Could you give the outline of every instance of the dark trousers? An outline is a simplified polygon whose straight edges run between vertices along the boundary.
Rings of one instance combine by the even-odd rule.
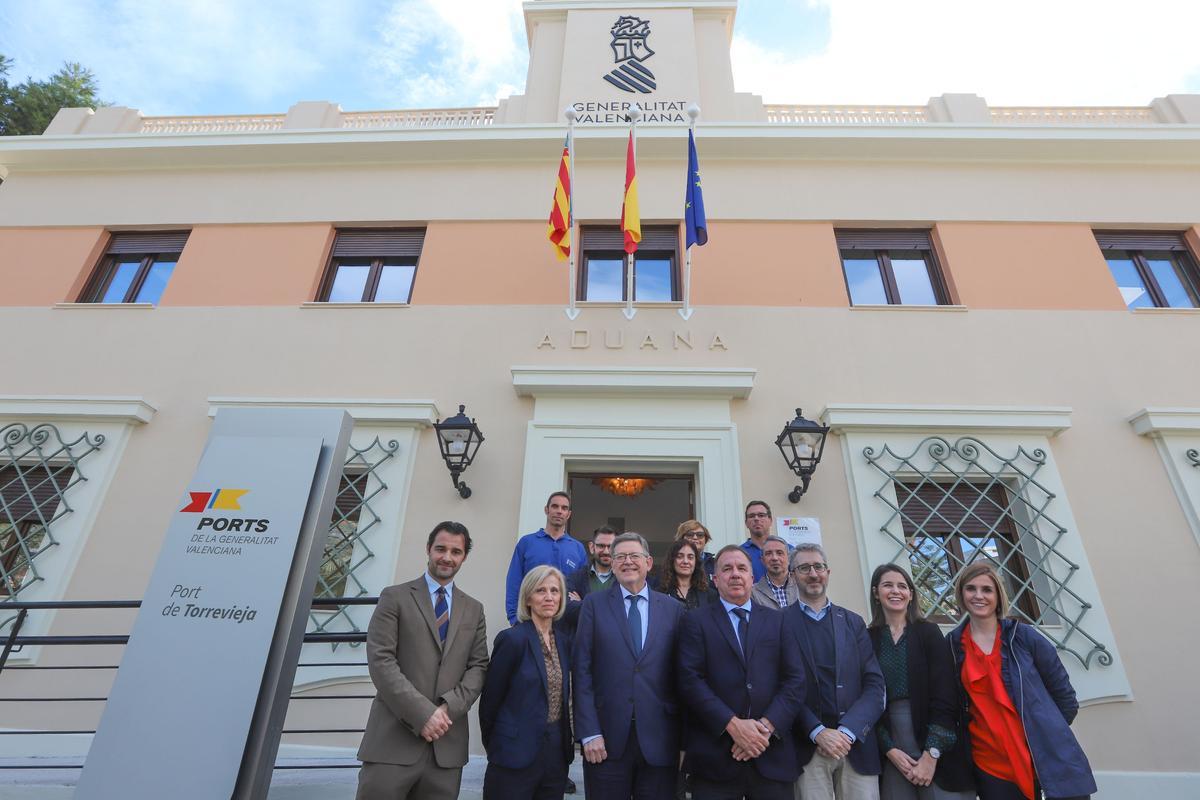
[[[692,800],[698,800],[781,800],[793,800],[793,783],[772,780],[762,777],[753,766],[746,765],[738,779],[730,782],[716,783],[692,776]]]
[[[1017,784],[995,777],[976,768],[975,773],[977,790],[980,800],[1027,800]],[[1076,796],[1067,798],[1047,798],[1047,800],[1087,800],[1088,796]],[[1042,797],[1040,788],[1035,781],[1035,797]]]
[[[649,764],[644,758],[637,737],[636,726],[632,724],[622,756],[618,759],[610,757],[598,764],[584,763],[584,780],[586,800],[674,800],[676,766],[659,767]]]
[[[486,769],[483,788],[483,800],[562,800],[568,775],[568,769],[563,756],[563,747],[565,719],[547,724],[542,735],[541,751],[530,766],[520,769],[512,769],[489,763]]]

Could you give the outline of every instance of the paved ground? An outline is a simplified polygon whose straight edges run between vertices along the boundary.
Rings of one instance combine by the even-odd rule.
[[[54,769],[54,765],[78,763],[78,759],[0,759],[0,797],[4,800],[71,800],[79,770]],[[272,781],[269,800],[353,800],[358,770],[333,768],[313,770],[277,770]],[[459,797],[465,800],[480,800],[486,762],[482,756],[474,756],[464,770],[463,782]],[[573,797],[582,800],[582,762],[578,757],[571,766],[571,775],[580,787],[580,793]],[[129,798],[137,798],[136,792],[131,791]],[[288,759],[281,759],[280,764],[290,763]]]

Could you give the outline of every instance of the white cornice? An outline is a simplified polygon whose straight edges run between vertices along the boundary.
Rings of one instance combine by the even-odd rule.
[[[562,146],[562,124],[503,124],[478,127],[389,129],[328,129],[239,133],[75,135],[0,137],[0,168],[52,171],[197,168],[212,167],[430,163],[541,160]],[[1200,164],[1200,125],[1094,126],[1026,126],[932,123],[917,125],[797,125],[774,123],[725,123],[699,126],[707,159],[898,161],[1039,163]],[[620,126],[577,128],[577,140],[587,143],[587,159],[621,159],[627,130]],[[650,160],[676,158],[684,126],[649,126],[639,130],[639,157]]]
[[[363,399],[324,398],[248,397],[210,397],[208,414],[213,417],[219,408],[320,408],[343,409],[358,423],[405,425],[420,427],[430,427],[441,416],[433,400]]]
[[[836,433],[860,430],[981,430],[1003,432],[1034,432],[1053,437],[1070,427],[1071,408],[1058,406],[967,406],[892,404],[838,404],[828,405],[821,415],[821,421]]]
[[[107,421],[129,424],[146,424],[153,418],[157,409],[139,396],[64,396],[52,395],[38,396],[16,395],[0,395],[0,418],[13,418],[23,420],[62,420]]]
[[[751,368],[725,368],[703,369],[681,368],[552,367],[514,366],[512,370],[514,388],[519,396],[580,395],[592,396],[609,395],[638,395],[744,398],[752,391],[756,370]]]
[[[1166,407],[1148,407],[1140,410],[1127,420],[1138,435],[1156,437],[1166,434],[1200,434],[1200,408]]]

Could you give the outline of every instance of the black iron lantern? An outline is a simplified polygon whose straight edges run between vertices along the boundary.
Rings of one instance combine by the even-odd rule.
[[[465,483],[460,481],[460,476],[472,462],[475,455],[484,438],[476,422],[465,415],[465,405],[460,404],[458,413],[454,416],[434,424],[442,456],[451,474],[453,484],[463,499],[470,497],[472,491]]]
[[[804,418],[800,409],[796,408],[796,418],[786,424],[784,429],[776,439],[776,444],[789,467],[801,479],[801,484],[796,486],[787,498],[794,503],[798,502],[807,490],[812,476],[821,459],[826,438],[830,428]]]

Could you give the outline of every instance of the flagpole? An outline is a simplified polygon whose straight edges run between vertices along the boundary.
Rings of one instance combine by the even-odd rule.
[[[690,303],[690,299],[692,268],[692,247],[688,246],[685,249],[684,296],[684,308],[678,312],[684,321],[689,320],[693,313]],[[689,133],[693,138],[697,119],[700,113],[699,105],[692,103],[686,111],[690,119]]]
[[[577,286],[577,270],[576,257],[579,240],[576,235],[575,222],[574,190],[575,186],[575,160],[574,127],[577,116],[574,106],[570,105],[563,111],[568,123],[568,144],[569,178],[570,188],[568,200],[569,206],[569,213],[568,226],[571,245],[569,255],[569,305],[565,312],[569,320],[575,320],[579,315],[579,310],[576,306]]]
[[[623,313],[627,319],[632,320],[636,313],[633,306],[634,284],[634,254],[626,253],[627,275],[626,292],[627,296],[626,307]],[[634,163],[636,164],[637,140],[636,131],[637,121],[643,116],[640,106],[635,103],[631,108],[629,114]]]

